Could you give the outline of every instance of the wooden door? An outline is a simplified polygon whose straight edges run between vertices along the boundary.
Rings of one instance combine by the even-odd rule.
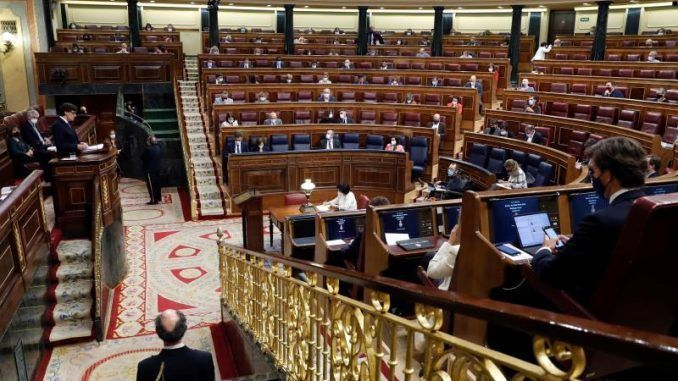
[[[575,20],[575,11],[551,11],[549,19],[549,27],[548,42],[552,43],[556,35],[570,35],[574,34]]]

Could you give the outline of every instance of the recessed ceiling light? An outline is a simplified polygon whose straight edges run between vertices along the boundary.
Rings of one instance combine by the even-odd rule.
[[[342,9],[346,9],[346,6],[342,6]]]
[[[539,5],[540,8],[545,8],[545,6],[543,5]]]
[[[231,2],[232,3],[227,4],[230,6],[233,6],[235,4]]]
[[[385,8],[383,6],[379,8],[383,10]]]
[[[267,7],[271,7],[271,4],[267,4]]]
[[[304,8],[308,8],[308,5],[305,5]]]
[[[419,10],[422,10],[424,8],[422,7],[418,7]]]
[[[584,2],[583,5],[586,6],[590,6],[591,4],[592,3]]]
[[[464,8],[460,6],[458,7],[456,8],[458,9],[462,9]]]

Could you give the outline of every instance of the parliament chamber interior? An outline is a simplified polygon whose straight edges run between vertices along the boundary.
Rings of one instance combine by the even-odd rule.
[[[511,1],[354,1],[24,0],[0,3],[0,380],[609,380],[678,380],[678,134],[678,2],[533,0]]]

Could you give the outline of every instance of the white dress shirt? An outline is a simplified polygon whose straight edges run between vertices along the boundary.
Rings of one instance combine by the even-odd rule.
[[[459,248],[459,245],[452,245],[448,242],[444,242],[442,246],[438,250],[435,255],[428,264],[427,273],[428,277],[438,280],[442,280],[442,283],[437,287],[441,290],[448,290],[450,285]]]

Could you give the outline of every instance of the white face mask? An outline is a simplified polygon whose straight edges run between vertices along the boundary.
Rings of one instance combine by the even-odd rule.
[[[533,105],[535,104],[535,100],[533,99],[529,99],[528,102],[529,105]]]
[[[287,83],[292,83],[292,79],[287,79]]]
[[[261,98],[260,96],[260,101],[265,101],[268,99],[266,97],[262,96]]]
[[[392,146],[396,146],[396,140],[391,140],[391,144]]]
[[[30,122],[33,124],[37,124],[38,120],[39,119],[32,118],[34,119],[30,119]]]
[[[439,84],[438,83],[438,81],[439,80],[436,79],[432,80],[432,84],[435,85]]]
[[[340,114],[340,118],[342,119],[346,119],[346,115],[344,114]]]
[[[501,132],[500,130],[500,136],[507,136],[507,132],[506,130],[502,130]]]
[[[494,69],[491,67],[489,68],[488,69],[489,72],[493,72]]]
[[[323,96],[325,99],[329,99],[330,95],[328,94],[323,94]]]
[[[230,117],[228,119],[229,124],[230,122],[231,124],[234,120],[234,118]]]
[[[111,134],[110,137],[111,140],[115,140],[116,136],[115,134]]]
[[[330,134],[326,134],[326,139],[329,140],[330,140],[332,136]]]

